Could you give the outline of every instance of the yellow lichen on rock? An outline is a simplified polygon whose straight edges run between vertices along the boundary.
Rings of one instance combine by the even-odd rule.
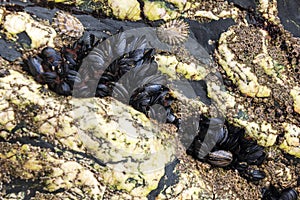
[[[33,22],[26,25],[26,32],[31,39],[32,40],[31,47],[32,48],[37,48],[43,45],[47,45],[51,47],[54,47],[54,38],[55,38],[57,34],[55,30],[51,27],[50,26],[46,26],[38,22]]]
[[[162,168],[163,169],[156,170],[150,173],[146,173],[142,175],[142,177],[137,173],[127,173],[124,171],[117,170],[115,169],[109,170],[105,173],[104,174],[104,181],[111,184],[115,186],[117,190],[125,190],[135,197],[141,198],[145,197],[153,190],[158,187],[158,182],[160,179],[164,174],[164,169]]]
[[[223,85],[217,80],[210,80],[210,78],[207,82],[207,96],[214,100],[214,102],[218,108],[218,109],[222,114],[226,115],[227,111],[235,106],[236,103],[234,98],[231,94],[226,91],[225,91],[222,89]]]
[[[33,19],[32,18],[29,14],[22,12],[16,12],[18,13],[14,13],[6,15],[5,18],[3,25],[4,29],[9,33],[14,35],[22,32],[26,30],[26,25],[31,22],[32,22]]]
[[[44,189],[50,192],[57,191],[55,190],[63,189],[70,190],[76,193],[81,194],[81,192],[85,192],[89,197],[93,199],[97,199],[103,196],[104,188],[100,185],[98,181],[92,172],[84,167],[78,163],[74,161],[68,161],[59,164],[53,172],[52,174],[48,175],[46,182],[46,186]],[[82,191],[76,190],[76,185],[84,190]]]
[[[14,13],[7,13],[3,25],[7,35],[11,35],[13,36],[8,38],[14,39],[18,33],[25,31],[30,38],[31,40],[31,48],[37,48],[43,45],[46,45],[54,47],[54,38],[55,38],[57,34],[54,29],[50,26],[45,25],[33,19],[28,13],[24,12],[18,12]]]
[[[39,153],[32,153],[32,150],[37,150],[37,148],[31,146],[26,144],[20,145],[22,144],[6,144],[15,148],[9,148],[5,149],[4,148],[2,152],[0,152],[0,157],[3,165],[10,163],[10,166],[6,167],[2,172],[15,174],[16,176],[17,177],[21,179],[26,180],[37,178],[37,176],[49,171],[49,167],[46,164],[47,161],[43,160],[42,161]],[[3,143],[0,144],[3,145]]]
[[[291,89],[290,94],[293,98],[294,104],[294,111],[300,114],[300,87],[295,87]]]
[[[218,61],[226,72],[228,77],[238,86],[240,91],[244,94],[251,97],[267,97],[270,95],[271,91],[268,87],[263,85],[259,84],[256,75],[252,72],[250,67],[243,63],[240,63],[237,61],[235,56],[229,48],[228,49],[227,38],[232,34],[234,34],[234,30],[230,29],[226,32],[222,34],[219,40],[218,54],[217,52],[216,54],[216,58],[217,56]]]
[[[239,125],[243,126],[246,130],[246,132],[250,137],[255,139],[258,143],[259,144],[263,146],[272,146],[275,144],[277,137],[278,132],[272,126],[266,122],[265,121],[260,124],[259,124],[255,122],[248,122],[244,120],[238,119],[234,119],[234,123],[235,122]]]
[[[269,54],[268,49],[268,41],[265,39],[263,39],[262,42],[262,53],[259,54],[254,57],[253,62],[253,63],[258,65],[263,69],[266,74],[273,77],[276,81],[276,83],[281,85],[284,86],[284,82],[283,79],[287,79],[288,78],[283,75],[284,67],[278,68],[277,63]],[[259,30],[259,31],[262,35],[265,38],[269,37],[269,34],[264,30]],[[279,75],[279,70],[282,73],[280,74]]]
[[[210,19],[215,20],[219,20],[220,18],[212,13],[211,11],[206,11],[198,10],[200,11],[196,11],[194,15],[196,17],[201,17]]]
[[[284,123],[283,126],[285,131],[284,136],[285,140],[280,144],[280,148],[282,149],[288,153],[297,157],[300,157],[300,127],[297,126],[292,124],[286,123]]]
[[[6,10],[3,6],[3,9],[1,6],[0,8],[0,25],[2,22],[2,20],[4,16],[4,14]]]
[[[189,80],[201,80],[205,78],[209,72],[203,65],[197,65],[196,63],[192,63],[188,64],[177,60],[176,56],[169,56],[155,55],[155,58],[158,64],[158,70],[167,75],[173,80],[177,80],[181,77],[183,77]]]
[[[124,104],[109,98],[105,101],[104,99],[72,99],[74,107],[73,112],[74,116],[81,140],[90,153],[99,159],[108,164],[110,170],[103,174],[104,180],[110,184],[116,185],[118,189],[124,189],[136,196],[146,196],[152,190],[157,187],[160,178],[164,173],[164,166],[174,159],[176,143],[174,134],[169,135],[167,129],[164,130],[147,118],[141,116],[145,115]],[[102,112],[106,114],[101,115]]]
[[[274,24],[279,24],[280,22],[279,18],[277,16],[278,12],[277,7],[277,1],[275,0],[259,0],[258,9],[262,14],[263,17],[271,22],[276,23]]]
[[[175,18],[180,15],[175,11],[171,10],[164,6],[164,3],[160,2],[157,2],[145,1],[143,11],[146,17],[150,20],[158,20],[162,19],[165,21],[167,21],[171,19],[175,19]]]
[[[136,0],[108,0],[107,2],[109,6],[112,10],[113,15],[118,18],[123,20],[126,19],[136,21],[141,19],[141,12],[139,2]]]

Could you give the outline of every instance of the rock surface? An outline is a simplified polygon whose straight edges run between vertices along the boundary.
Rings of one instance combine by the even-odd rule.
[[[106,37],[116,33],[122,28],[126,30],[141,27],[157,26],[155,22],[140,22],[118,21],[107,18],[96,19],[92,15],[96,11],[122,19],[136,20],[141,18],[145,21],[155,19],[166,20],[173,18],[184,17],[191,27],[190,37],[197,40],[216,60],[217,69],[223,76],[225,90],[221,90],[219,85],[209,82],[208,87],[209,96],[214,99],[230,121],[245,128],[248,135],[267,147],[267,159],[260,168],[268,176],[258,183],[248,182],[235,171],[221,168],[215,168],[195,160],[185,153],[185,148],[178,140],[176,127],[172,125],[162,124],[148,118],[128,105],[123,104],[112,98],[95,98],[79,99],[59,96],[35,81],[32,77],[22,70],[22,58],[35,54],[46,44],[61,48],[63,41],[59,34],[55,37],[52,30],[51,21],[55,12],[65,6],[66,9],[76,7],[69,1],[64,1],[54,9],[43,8],[28,2],[13,1],[4,7],[0,7],[1,35],[0,45],[9,46],[9,51],[0,50],[0,161],[1,165],[0,182],[0,196],[4,199],[238,199],[261,199],[261,188],[272,184],[278,187],[294,187],[300,194],[299,179],[300,170],[299,91],[299,38],[292,37],[281,25],[277,19],[276,1],[259,1],[256,7],[259,11],[258,17],[250,11],[246,14],[244,9],[252,5],[254,1],[244,1],[245,5],[236,6],[224,1],[199,2],[187,1],[155,1],[151,7],[149,1],[136,1],[143,3],[134,14],[124,15],[118,10],[125,9],[122,5],[114,6],[113,1],[98,10],[100,4],[97,0],[78,4],[77,17],[85,27],[86,34],[93,33],[99,38]],[[178,74],[183,73],[187,79],[200,79],[198,72],[208,73],[191,56],[174,50],[171,55],[156,55],[157,62],[162,69],[166,66],[173,66],[170,79],[176,79]],[[8,27],[11,23],[5,23],[8,15],[17,16],[27,16],[28,27],[38,23],[38,29],[49,33],[46,38],[40,34],[41,40],[32,35],[31,29],[25,27],[20,31],[29,37],[30,45],[20,44],[18,33]],[[192,115],[191,108],[206,113],[209,109],[201,102],[187,99],[191,106],[183,107],[183,114]],[[282,107],[276,110],[280,116],[272,112],[274,100]],[[15,8],[19,13],[12,12]],[[206,37],[200,37],[205,32]],[[252,24],[248,23],[249,17]]]

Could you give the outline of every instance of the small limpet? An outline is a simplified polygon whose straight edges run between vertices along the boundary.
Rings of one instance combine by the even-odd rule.
[[[75,17],[68,13],[63,11],[58,11],[57,13],[56,11],[55,17],[53,20],[53,24],[57,31],[62,34],[69,37],[75,38],[79,38],[83,35],[84,31],[84,27],[80,21]]]
[[[161,41],[171,45],[176,45],[184,43],[187,39],[189,35],[189,27],[188,23],[187,23],[182,20],[174,19],[176,20],[172,20],[164,24],[157,28],[157,35],[158,37]]]

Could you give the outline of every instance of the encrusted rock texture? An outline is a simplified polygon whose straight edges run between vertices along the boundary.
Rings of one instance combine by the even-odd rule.
[[[159,1],[133,0],[127,1],[103,0],[75,1],[65,1],[7,2],[0,6],[0,121],[0,199],[258,199],[262,197],[261,190],[271,184],[280,188],[292,187],[300,194],[300,83],[300,41],[297,27],[283,26],[286,14],[277,13],[286,8],[277,6],[277,0],[248,1],[245,5],[229,1],[217,1],[171,0]],[[101,98],[77,98],[60,96],[35,81],[33,77],[23,70],[23,63],[29,56],[36,55],[47,45],[58,49],[70,44],[84,34],[93,34],[99,38],[108,37],[123,29],[157,26],[172,19],[183,19],[189,24],[190,36],[201,44],[214,64],[214,70],[220,73],[224,81],[221,90],[219,85],[208,81],[208,96],[216,101],[222,112],[231,123],[244,128],[247,135],[266,148],[267,157],[260,169],[266,173],[266,178],[258,182],[250,182],[240,176],[237,171],[214,167],[196,160],[186,154],[185,148],[181,145],[174,125],[158,123],[141,113],[111,97]],[[174,48],[170,54],[157,54],[156,59],[160,70],[172,79],[182,72],[187,79],[196,80],[201,79],[208,74],[205,70],[183,50]],[[206,113],[209,109],[204,104],[186,99],[200,112]],[[73,16],[64,17],[60,10],[68,11]],[[190,114],[187,110],[182,113]]]

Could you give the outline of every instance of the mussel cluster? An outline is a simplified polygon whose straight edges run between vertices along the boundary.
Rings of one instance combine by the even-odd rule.
[[[51,47],[46,47],[42,50],[40,54],[36,56],[30,57],[26,60],[26,65],[24,65],[25,70],[28,71],[35,77],[36,81],[42,84],[47,84],[50,89],[61,95],[71,95],[73,88],[74,83],[82,81],[78,73],[78,69],[82,60],[88,53],[98,42],[92,34],[88,41],[82,40],[76,42],[71,46],[63,47],[60,52]]]
[[[29,71],[35,78],[38,82],[48,85],[50,89],[61,95],[72,95],[78,97],[99,97],[112,96],[122,102],[130,105],[137,110],[158,121],[164,123],[174,123],[181,131],[186,129],[180,129],[180,119],[175,116],[170,105],[176,100],[166,85],[167,81],[166,77],[159,72],[157,64],[154,59],[155,49],[147,47],[146,38],[143,36],[139,37],[131,36],[129,37],[122,33],[116,36],[104,41],[100,44],[95,40],[94,36],[90,36],[91,40],[87,42],[84,40],[77,42],[71,47],[65,47],[59,52],[52,48],[46,47],[38,56],[30,57],[27,61],[27,66]],[[257,170],[257,166],[261,165],[266,156],[264,148],[251,139],[245,138],[245,133],[244,129],[234,126],[221,118],[209,118],[201,116],[196,129],[196,137],[192,137],[192,142],[187,150],[188,154],[201,161],[209,163],[214,166],[230,169],[238,170],[243,177],[250,181],[257,181],[263,179],[266,175],[263,171]],[[206,96],[205,91],[205,82],[192,83],[192,85],[201,86],[201,91],[194,90],[198,96]],[[291,191],[287,191],[283,190],[278,196],[283,197],[290,195],[296,195]],[[273,199],[273,192],[264,192],[265,199]],[[204,98],[204,103],[211,104],[210,99]]]
[[[275,187],[272,185],[271,185],[267,188],[263,188],[262,191],[262,200],[297,200],[298,198],[298,193],[292,188],[287,188],[283,189],[280,191]]]
[[[93,35],[89,36],[90,40],[80,40],[71,46],[62,48],[62,51],[57,51],[53,48],[49,47],[44,48],[38,56],[31,57],[27,60],[25,69],[31,73],[40,84],[47,84],[50,89],[61,95],[72,95],[78,97],[99,97],[112,96],[121,102],[126,103],[150,117],[162,122],[173,123],[178,125],[179,121],[172,112],[171,105],[174,99],[169,93],[169,89],[165,86],[166,82],[166,78],[159,72],[157,64],[154,60],[155,49],[146,47],[147,42],[145,37],[127,37],[125,33],[121,33],[116,36],[102,42],[101,45],[96,45],[100,42]],[[86,60],[82,60],[89,54]]]
[[[266,175],[263,171],[255,169],[255,166],[261,165],[266,156],[263,146],[258,145],[256,141],[251,140],[244,137],[245,133],[244,129],[232,125],[221,118],[210,118],[202,117],[199,122],[199,127],[197,135],[190,146],[187,150],[188,154],[201,161],[206,162],[218,167],[232,168],[238,170],[243,177],[250,181],[257,181],[263,179]]]
[[[100,97],[111,96],[124,103],[130,105],[137,110],[161,122],[178,123],[178,120],[173,113],[171,109],[171,105],[175,98],[170,95],[169,89],[165,86],[167,81],[166,77],[161,74],[158,70],[158,65],[154,59],[155,49],[147,47],[147,41],[145,36],[138,37],[132,36],[128,36],[124,33],[121,33],[116,36],[111,38],[107,41],[105,41],[93,49],[85,61],[82,65],[83,67],[79,72],[83,81],[75,87],[76,91],[75,96],[82,96],[80,97],[93,96]]]

